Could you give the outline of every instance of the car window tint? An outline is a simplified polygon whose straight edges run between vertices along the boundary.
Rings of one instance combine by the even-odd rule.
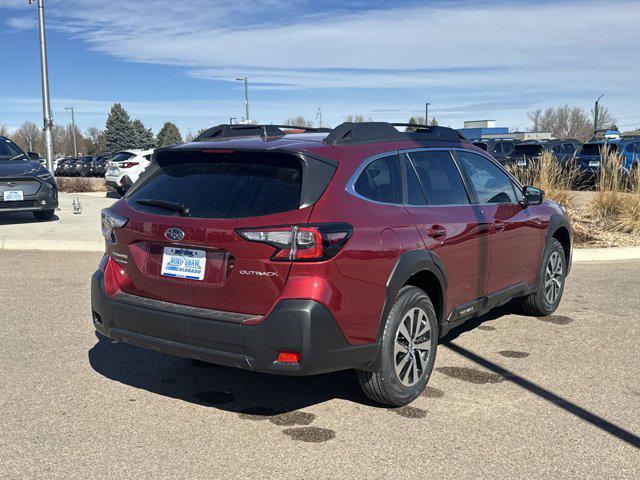
[[[493,147],[494,154],[497,153],[503,153],[503,148],[501,143],[500,142],[496,142],[495,144],[494,142],[494,149]]]
[[[503,153],[508,154],[512,152],[514,148],[514,146],[512,142],[505,142],[502,144],[503,152]]]
[[[298,159],[286,156],[275,158],[261,158],[259,154],[236,157],[234,154],[228,156],[220,155],[220,159],[212,160],[195,157],[191,159],[176,159],[168,160],[161,165],[155,162],[147,168],[145,178],[129,196],[129,204],[139,210],[159,214],[167,214],[166,210],[155,206],[139,204],[135,200],[150,199],[182,204],[189,208],[191,216],[197,218],[244,218],[297,210],[300,204],[302,184],[302,166]]]
[[[404,164],[406,173],[407,189],[407,203],[410,205],[422,206],[427,204],[423,191],[414,168],[412,164],[406,156],[404,158]]]
[[[400,204],[402,202],[400,174],[398,166],[398,155],[389,155],[373,161],[366,167],[360,175],[355,183],[354,188],[357,193],[368,199],[379,202]]]
[[[564,153],[563,145],[559,144],[552,147],[552,151],[555,153]]]
[[[571,154],[575,153],[575,148],[573,144],[569,143],[568,143],[564,145],[565,149],[565,151],[567,154]]]
[[[459,152],[458,157],[469,176],[473,185],[480,204],[497,203],[516,203],[515,195],[510,177],[494,163],[483,157],[469,152]]]
[[[6,140],[0,139],[0,157],[13,157],[22,153],[18,147],[13,144],[14,143],[7,139]]]
[[[457,205],[468,204],[469,200],[460,174],[449,152],[447,151],[422,151],[418,152],[412,152],[408,155],[414,165],[419,178],[427,196],[429,204],[434,205]]]

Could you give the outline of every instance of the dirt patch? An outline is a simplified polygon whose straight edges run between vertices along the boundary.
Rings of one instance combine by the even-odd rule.
[[[487,372],[471,368],[461,367],[438,367],[436,370],[452,378],[453,378],[475,384],[481,384],[498,383],[506,380],[503,376],[495,374],[496,373]]]
[[[439,389],[427,386],[424,391],[423,390],[422,396],[430,398],[440,398],[444,396],[444,391],[440,390]]]
[[[312,443],[320,443],[328,441],[336,437],[335,431],[329,429],[314,427],[301,427],[299,428],[291,428],[283,430],[284,434],[290,437],[294,440]]]
[[[547,323],[551,323],[557,325],[566,325],[574,321],[572,318],[564,316],[556,315],[549,315],[551,316],[541,317],[536,317],[541,321]]]
[[[310,425],[315,419],[315,415],[313,414],[300,411],[291,411],[293,412],[283,413],[269,418],[269,421],[275,425],[280,426]]]
[[[409,418],[413,419],[426,417],[428,411],[415,407],[409,406],[407,405],[394,410],[397,414],[405,418]]]
[[[531,355],[527,352],[518,351],[510,350],[504,350],[497,352],[501,355],[505,357],[512,358],[525,358]]]
[[[496,329],[496,328],[491,326],[485,325],[481,325],[477,327],[478,330],[487,331],[495,331]]]

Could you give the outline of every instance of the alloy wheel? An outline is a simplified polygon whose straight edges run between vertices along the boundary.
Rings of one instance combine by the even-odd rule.
[[[557,252],[553,252],[547,264],[545,274],[545,283],[544,287],[546,300],[552,305],[556,302],[561,290],[563,278],[563,264],[561,255]]]
[[[430,352],[431,334],[429,320],[425,311],[421,308],[416,307],[411,309],[404,314],[396,333],[393,352],[395,372],[402,384],[409,387],[415,385],[423,375],[428,361]]]

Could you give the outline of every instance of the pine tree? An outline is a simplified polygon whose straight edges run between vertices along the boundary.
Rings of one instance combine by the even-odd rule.
[[[147,129],[144,125],[141,120],[137,119],[132,121],[132,126],[134,134],[134,148],[147,149],[155,147],[156,141],[154,137],[151,129]]]
[[[135,140],[135,135],[132,123],[129,115],[123,107],[119,103],[115,103],[112,107],[106,123],[105,131],[106,145],[108,151],[114,153],[127,149],[134,148]]]
[[[163,126],[159,132],[157,136],[157,143],[159,147],[177,144],[182,143],[182,137],[177,126],[171,122],[166,122]]]

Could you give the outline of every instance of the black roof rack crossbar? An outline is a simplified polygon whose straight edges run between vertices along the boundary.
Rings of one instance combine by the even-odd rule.
[[[272,137],[280,137],[285,135],[287,130],[300,130],[304,132],[329,132],[332,130],[328,128],[307,127],[284,125],[250,124],[221,124],[206,130],[196,137],[193,141],[205,141],[252,136],[259,136],[263,138]]]
[[[391,141],[401,141],[405,140],[416,141],[438,141],[457,142],[466,141],[465,137],[456,130],[446,127],[404,123],[372,122],[355,123],[351,122],[346,122],[334,128],[324,140],[325,143],[333,145],[343,145]],[[405,127],[409,131],[401,132],[395,127]]]

